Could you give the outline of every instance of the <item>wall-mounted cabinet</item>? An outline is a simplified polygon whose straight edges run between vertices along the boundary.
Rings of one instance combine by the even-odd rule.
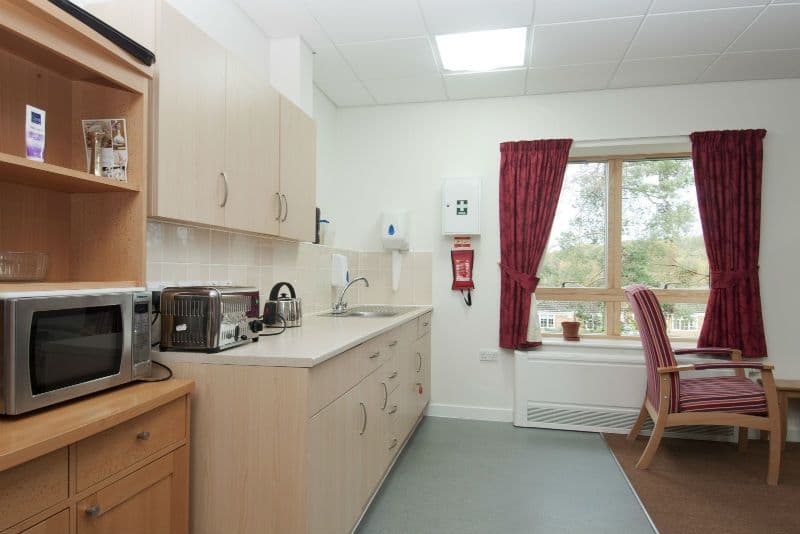
[[[49,266],[46,281],[66,284],[90,281],[141,284],[145,277],[145,234],[147,167],[148,89],[152,72],[107,40],[45,0],[0,1],[0,250],[48,252]],[[88,174],[81,119],[122,118],[126,119],[129,157],[127,183]],[[43,164],[25,158],[25,111],[27,103],[46,111],[46,137]],[[26,284],[14,284],[16,291]]]

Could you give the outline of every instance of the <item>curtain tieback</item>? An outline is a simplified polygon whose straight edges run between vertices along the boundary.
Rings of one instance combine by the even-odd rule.
[[[734,287],[739,283],[757,276],[758,272],[758,266],[754,267],[734,270],[713,270],[710,272],[711,276],[711,289],[725,289]]]
[[[524,289],[528,290],[532,293],[536,290],[539,280],[536,276],[521,272],[502,263],[499,264],[504,273],[515,282]]]

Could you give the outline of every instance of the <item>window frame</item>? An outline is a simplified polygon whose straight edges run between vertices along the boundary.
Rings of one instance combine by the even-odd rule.
[[[605,302],[606,307],[605,320],[606,334],[586,334],[593,339],[637,339],[633,336],[622,336],[621,331],[622,324],[620,318],[623,304],[627,302],[622,286],[622,180],[623,162],[628,161],[666,159],[691,159],[691,152],[670,153],[594,155],[569,157],[568,163],[596,162],[608,162],[606,245],[606,264],[607,288],[548,288],[538,287],[535,292],[537,301],[596,301]],[[710,293],[710,289],[652,289],[661,303],[690,304],[706,304]],[[696,337],[672,337],[671,341],[696,341]],[[561,334],[543,333],[543,337],[560,337]]]

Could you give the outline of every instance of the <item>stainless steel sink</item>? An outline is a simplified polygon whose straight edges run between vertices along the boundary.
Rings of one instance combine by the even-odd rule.
[[[391,317],[410,311],[409,307],[404,308],[388,306],[366,306],[356,306],[341,313],[327,312],[320,315],[330,317],[349,317],[372,318]]]

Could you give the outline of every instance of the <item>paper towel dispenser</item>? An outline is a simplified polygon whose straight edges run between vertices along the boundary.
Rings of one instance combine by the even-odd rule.
[[[400,250],[404,251],[409,249],[409,215],[407,211],[397,211],[393,212],[387,212],[383,213],[381,222],[382,234],[382,244],[386,250]]]

